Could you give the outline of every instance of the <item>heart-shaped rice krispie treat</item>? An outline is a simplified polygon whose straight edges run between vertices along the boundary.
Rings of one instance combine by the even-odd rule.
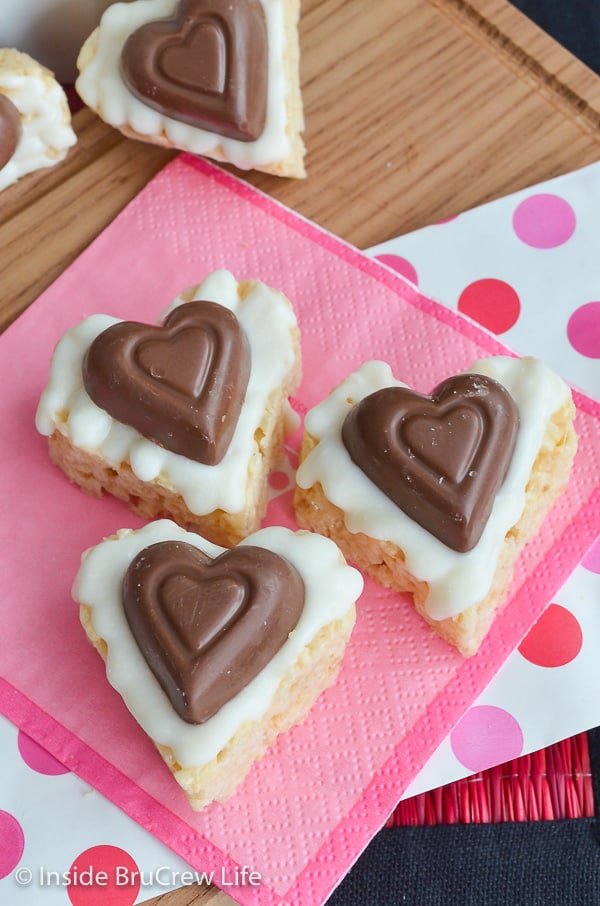
[[[303,114],[299,75],[298,0],[195,0],[135,0],[110,6],[79,53],[76,88],[83,100],[107,122],[130,137],[183,150],[231,163],[243,170],[255,169],[283,176],[304,177]]]

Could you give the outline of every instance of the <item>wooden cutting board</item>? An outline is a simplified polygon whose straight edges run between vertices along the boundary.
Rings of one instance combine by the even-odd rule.
[[[590,163],[600,157],[600,79],[503,0],[304,0],[301,19],[302,80],[305,105],[308,179],[295,182],[253,173],[247,180],[347,240],[363,248],[446,217],[493,198]],[[172,155],[169,151],[124,139],[85,108],[74,116],[79,141],[64,164],[26,178],[0,195],[0,328],[16,317],[77,256]]]
[[[600,159],[600,79],[503,0],[304,0],[301,19],[302,79],[305,106],[308,179],[295,182],[259,174],[246,175],[249,182],[362,249],[485,202]],[[48,286],[172,156],[171,152],[125,139],[84,108],[73,117],[79,141],[64,164],[26,178],[0,195],[0,329],[6,326]],[[172,892],[147,901],[154,906],[225,906],[235,901],[215,888],[192,887]]]

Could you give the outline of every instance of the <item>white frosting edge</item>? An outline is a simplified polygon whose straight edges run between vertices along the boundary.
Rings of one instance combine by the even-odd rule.
[[[169,520],[157,520],[136,531],[123,529],[115,539],[107,539],[85,553],[73,587],[74,600],[92,607],[92,619],[95,630],[108,646],[106,667],[109,682],[119,692],[133,716],[155,742],[171,748],[179,764],[185,767],[201,766],[212,760],[246,720],[258,720],[267,710],[284,675],[302,651],[325,625],[344,617],[354,605],[363,590],[363,579],[359,572],[345,563],[335,543],[315,533],[297,532],[281,527],[263,528],[241,543],[264,547],[287,559],[299,572],[305,584],[305,605],[298,624],[280,650],[264,669],[241,691],[204,724],[192,725],[182,720],[173,709],[165,693],[148,666],[132,635],[122,606],[121,589],[123,577],[133,558],[148,545],[161,541],[172,540],[188,542],[214,558],[225,550],[207,541],[197,534],[185,531]]]
[[[115,420],[91,400],[83,386],[82,363],[86,351],[95,336],[119,320],[108,315],[92,315],[69,330],[57,344],[52,360],[49,381],[41,396],[36,413],[36,427],[40,433],[47,436],[59,429],[76,446],[101,457],[113,466],[128,462],[136,476],[146,482],[156,482],[180,494],[191,512],[202,516],[218,509],[235,514],[244,508],[248,492],[249,468],[253,457],[260,455],[254,437],[257,426],[261,423],[269,395],[280,386],[295,362],[295,351],[291,334],[298,326],[291,304],[282,294],[257,281],[246,297],[240,301],[237,280],[228,270],[218,270],[209,275],[199,286],[194,295],[195,299],[218,302],[236,314],[249,340],[251,351],[251,373],[243,406],[230,446],[221,462],[212,466],[193,461],[163,448],[142,436],[134,429]],[[166,311],[183,302],[179,296]]]
[[[6,95],[20,112],[22,131],[19,142],[12,157],[0,170],[0,191],[15,182],[23,176],[40,169],[51,167],[63,160],[69,148],[76,144],[77,138],[71,126],[69,109],[65,93],[49,71],[43,70],[38,74],[36,65],[36,72],[0,70],[0,93]]]
[[[328,500],[343,511],[346,528],[353,533],[361,532],[376,539],[391,541],[405,552],[407,567],[414,576],[429,585],[425,608],[431,618],[440,620],[453,616],[482,601],[489,591],[506,533],[517,523],[524,509],[526,485],[551,416],[567,402],[571,392],[563,380],[537,359],[500,356],[478,360],[469,370],[495,379],[507,389],[516,403],[520,414],[520,425],[514,454],[505,480],[496,497],[490,518],[477,545],[465,554],[449,548],[406,515],[351,460],[341,438],[341,428],[347,414],[353,406],[370,393],[387,386],[406,386],[394,378],[389,364],[377,361],[368,362],[348,377],[325,399],[306,414],[305,428],[318,442],[298,469],[296,480],[300,488],[307,489],[319,481]]]
[[[122,80],[119,70],[119,61],[122,48],[129,34],[148,21],[170,16],[176,8],[178,0],[134,0],[128,3],[115,3],[106,10],[100,21],[97,52],[90,63],[81,70],[75,87],[86,104],[99,111],[104,121],[116,127],[129,126],[142,136],[165,135],[175,147],[201,155],[207,155],[221,147],[227,160],[241,169],[247,169],[287,158],[292,150],[287,132],[287,88],[283,58],[285,46],[284,21],[284,0],[260,0],[263,7],[267,26],[268,44],[268,90],[265,129],[255,142],[244,142],[215,134],[172,119],[147,106],[130,92]]]

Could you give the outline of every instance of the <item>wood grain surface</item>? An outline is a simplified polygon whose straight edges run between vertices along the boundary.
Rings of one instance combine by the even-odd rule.
[[[600,158],[600,79],[503,0],[304,0],[301,20],[302,82],[306,116],[307,180],[291,181],[254,173],[244,176],[249,182],[362,249],[516,190],[588,164]],[[172,156],[172,152],[125,139],[84,108],[73,117],[78,143],[65,162],[51,170],[32,175],[0,194],[0,329],[6,326],[48,286]],[[225,906],[235,901],[215,888],[188,887],[146,901],[153,906]]]
[[[525,186],[590,163],[600,156],[600,79],[502,0],[304,0],[301,19],[302,81],[306,114],[307,180],[291,181],[254,173],[246,175],[248,181],[359,247],[366,247]],[[89,243],[172,156],[172,152],[125,139],[85,108],[74,116],[79,142],[63,164],[26,178],[0,195],[0,327],[11,322]]]

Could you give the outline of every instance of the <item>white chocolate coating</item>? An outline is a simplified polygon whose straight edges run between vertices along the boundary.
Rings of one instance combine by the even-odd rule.
[[[220,463],[211,466],[191,460],[163,448],[143,437],[134,429],[116,421],[90,399],[83,385],[82,362],[88,346],[99,333],[119,320],[106,315],[92,315],[67,332],[57,345],[52,362],[49,382],[42,394],[36,414],[36,426],[40,433],[48,436],[57,430],[67,435],[74,445],[99,455],[113,466],[128,462],[136,476],[146,482],[156,481],[181,495],[190,511],[197,515],[204,515],[219,509],[235,514],[243,509],[247,495],[249,464],[253,456],[259,455],[254,434],[262,419],[270,394],[279,387],[294,364],[295,354],[292,335],[296,328],[296,319],[290,304],[282,294],[261,283],[256,283],[245,298],[240,299],[237,280],[229,271],[220,270],[212,273],[198,287],[194,299],[219,302],[235,312],[248,338],[251,351],[251,371],[245,399],[230,446]],[[168,310],[182,303],[178,297]]]
[[[92,622],[97,633],[108,644],[107,676],[111,684],[121,695],[131,713],[155,742],[172,748],[178,763],[184,767],[199,766],[212,760],[246,720],[257,720],[265,713],[283,676],[321,628],[345,615],[362,592],[363,582],[360,572],[345,564],[336,545],[330,540],[310,532],[296,532],[280,527],[265,528],[248,537],[242,544],[262,546],[284,557],[298,570],[305,584],[305,605],[298,624],[280,650],[264,669],[241,691],[204,724],[192,725],[182,720],[172,707],[162,688],[150,670],[131,633],[122,607],[121,586],[124,574],[133,558],[145,547],[159,541],[172,540],[188,542],[214,558],[225,550],[196,535],[185,531],[169,520],[158,520],[136,531],[124,530],[114,539],[108,539],[85,554],[73,588],[74,599],[92,608]]]
[[[27,174],[57,164],[66,156],[68,149],[76,143],[77,139],[71,125],[70,113],[65,93],[50,71],[39,64],[27,55],[11,49],[1,49],[0,54],[0,94],[6,95],[18,110],[21,118],[22,134],[14,154],[0,170],[0,191]]]
[[[291,150],[290,140],[286,132],[287,119],[286,106],[286,83],[283,57],[285,44],[283,0],[261,0],[266,19],[268,40],[268,88],[266,122],[262,135],[255,142],[245,142],[220,136],[168,117],[146,105],[129,91],[122,79],[119,70],[119,60],[124,43],[130,34],[148,21],[172,16],[179,0],[135,0],[128,3],[116,3],[107,9],[100,22],[96,54],[89,64],[84,65],[81,54],[78,63],[80,74],[76,82],[77,91],[86,104],[100,112],[106,122],[116,127],[129,126],[140,135],[148,136],[164,134],[175,147],[200,155],[209,155],[218,148],[222,149],[227,160],[243,170],[288,158]]]
[[[318,442],[297,471],[297,484],[306,490],[319,481],[328,500],[343,511],[346,527],[351,532],[361,532],[376,539],[391,541],[405,552],[407,567],[416,578],[430,585],[425,609],[433,619],[439,620],[453,616],[484,599],[489,590],[506,534],[518,521],[524,509],[526,484],[543,439],[549,418],[569,399],[570,392],[566,384],[543,363],[532,358],[517,359],[501,356],[477,361],[469,371],[487,375],[502,384],[512,396],[519,409],[520,425],[514,454],[505,480],[496,497],[491,514],[478,544],[470,551],[463,553],[452,550],[412,520],[385,495],[352,461],[341,439],[341,429],[346,415],[354,405],[366,396],[386,386],[406,386],[394,378],[388,364],[376,361],[367,362],[306,415],[305,428]]]

